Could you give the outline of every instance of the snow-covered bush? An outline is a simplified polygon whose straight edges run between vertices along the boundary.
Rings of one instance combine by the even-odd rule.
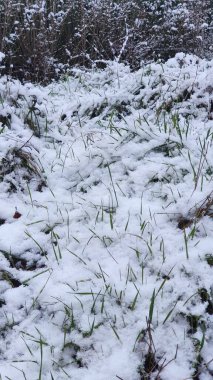
[[[180,51],[194,53],[203,56],[210,55],[211,37],[211,29],[207,29],[211,24],[212,13],[210,0],[205,1],[163,0],[121,0],[32,0],[26,1],[6,0],[0,2],[0,50],[7,55],[1,72],[9,74],[25,80],[42,81],[44,82],[56,77],[69,66],[80,65],[91,67],[94,63],[100,67],[104,65],[106,60],[114,60],[129,63],[133,69],[138,68],[142,60],[149,61],[159,59],[165,60]]]

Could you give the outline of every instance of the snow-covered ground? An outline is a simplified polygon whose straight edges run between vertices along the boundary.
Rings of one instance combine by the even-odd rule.
[[[213,375],[213,309],[212,292],[213,238],[213,62],[201,61],[197,57],[180,55],[164,64],[150,64],[133,73],[126,66],[116,63],[109,63],[104,71],[73,70],[73,75],[46,87],[40,87],[0,77],[0,310],[1,343],[0,348],[0,373],[3,380],[66,380],[152,380],[211,380]]]

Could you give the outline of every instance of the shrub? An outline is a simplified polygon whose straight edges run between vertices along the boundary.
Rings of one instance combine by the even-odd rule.
[[[45,82],[57,77],[60,72],[75,65],[82,65],[90,67],[95,64],[101,66],[107,60],[117,60],[130,64],[133,69],[138,68],[143,60],[147,61],[159,59],[164,60],[175,55],[178,51],[194,53],[203,56],[209,56],[211,43],[211,29],[207,29],[212,23],[212,0],[203,1],[165,0],[65,0],[14,0],[0,0],[0,51],[5,53],[4,67],[0,70],[4,74],[9,74],[20,79]]]

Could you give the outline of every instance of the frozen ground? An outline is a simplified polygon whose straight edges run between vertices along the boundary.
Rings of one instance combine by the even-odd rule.
[[[199,61],[196,57],[180,55],[164,64],[148,64],[133,74],[128,67],[110,62],[104,71],[73,71],[72,76],[43,88],[29,84],[22,85],[3,76],[0,80],[0,328],[1,334],[0,357],[0,372],[2,380],[66,380],[153,380],[211,380],[213,375],[213,311],[212,288],[213,244],[213,62]]]

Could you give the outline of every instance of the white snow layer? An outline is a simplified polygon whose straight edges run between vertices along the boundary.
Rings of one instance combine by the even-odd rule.
[[[72,75],[46,87],[24,84],[5,77],[0,78],[0,291],[0,324],[1,334],[0,357],[0,372],[2,379],[49,380],[71,379],[76,380],[182,380],[187,379],[210,380],[213,374],[212,287],[213,241],[212,181],[213,171],[213,106],[213,61],[208,62],[193,56],[180,54],[166,63],[146,65],[133,74],[128,67],[117,63],[109,63],[105,70],[74,70]]]

